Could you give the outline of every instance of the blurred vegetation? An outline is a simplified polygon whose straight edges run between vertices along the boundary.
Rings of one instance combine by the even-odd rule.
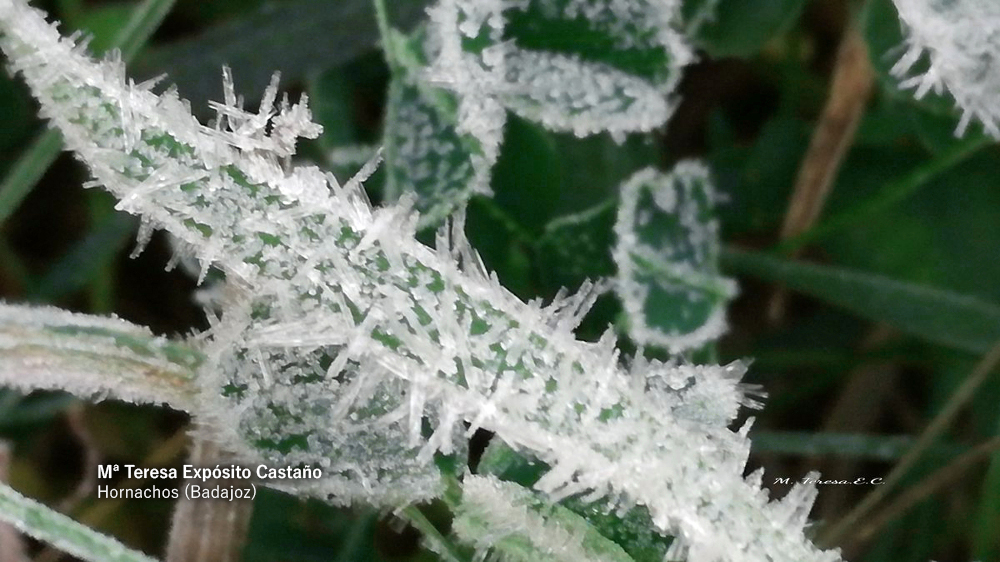
[[[700,32],[701,61],[686,71],[678,111],[664,131],[631,137],[620,147],[605,135],[581,140],[511,118],[493,179],[494,199],[476,198],[469,205],[468,236],[506,286],[523,298],[551,297],[558,288],[614,273],[608,255],[617,186],[631,172],[650,163],[665,169],[680,158],[703,157],[729,201],[718,209],[726,248],[722,270],[740,280],[741,294],[729,311],[731,330],[717,345],[717,360],[754,359],[747,382],[765,387],[769,397],[757,418],[751,468],[766,467],[765,482],[778,497],[787,491],[774,478],[798,479],[814,468],[830,479],[883,478],[1000,336],[1000,153],[975,127],[961,140],[951,135],[958,118],[949,101],[932,96],[920,101],[897,89],[887,70],[900,54],[901,32],[890,0],[871,0],[863,6],[839,0],[721,0],[720,16]],[[273,71],[280,69],[285,90],[308,93],[326,134],[300,152],[322,164],[335,146],[378,143],[389,72],[376,45],[378,33],[370,0],[180,0],[131,66],[137,81],[166,72],[201,116],[221,93],[220,65],[228,64],[251,107]],[[196,282],[180,270],[164,271],[172,252],[160,234],[137,259],[129,259],[137,222],[114,210],[114,199],[97,190],[82,190],[87,172],[68,155],[61,155],[22,201],[0,200],[0,299],[42,302],[84,312],[113,313],[166,335],[182,336],[207,326],[192,298]],[[0,392],[0,437],[15,443],[12,482],[28,494],[55,503],[71,494],[95,454],[104,462],[141,464],[152,459],[178,467],[184,460],[178,440],[188,420],[175,412],[110,403],[86,406],[61,394]],[[843,539],[846,558],[859,561],[1000,560],[1000,452],[972,464],[947,486],[922,496],[868,540]],[[297,562],[434,559],[419,546],[419,533],[369,509],[339,509],[267,491],[258,496],[244,560]],[[778,238],[798,171],[828,94],[839,41],[853,16],[860,22],[876,77],[873,93],[818,223],[800,239],[801,257],[793,259]],[[988,377],[963,412],[900,482],[904,492],[1000,430],[1000,379]],[[162,553],[171,505],[162,501],[97,501],[92,492],[68,508],[71,514],[149,553]],[[0,75],[0,177],[6,177],[26,146],[45,129],[23,84]],[[95,49],[107,45],[133,8],[130,2],[50,0],[37,3],[61,20],[66,29],[92,32]],[[822,486],[813,519],[837,521],[874,489],[870,486]],[[619,305],[605,296],[581,328],[581,337],[594,338],[607,325],[621,322]],[[418,20],[426,1],[392,1],[392,23],[406,29]],[[776,282],[790,288],[781,318],[768,317]],[[447,526],[447,511],[436,504],[423,508],[432,522]],[[561,225],[557,218],[593,209],[586,224]],[[377,173],[370,187],[377,202],[381,178]]]

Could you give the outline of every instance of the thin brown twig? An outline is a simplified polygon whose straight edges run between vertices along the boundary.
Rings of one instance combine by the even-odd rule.
[[[817,543],[823,546],[833,546],[852,533],[859,521],[865,517],[887,496],[926,450],[948,427],[965,404],[970,400],[978,389],[1000,362],[1000,341],[998,341],[976,365],[966,379],[926,428],[911,448],[901,459],[885,479],[883,484],[867,495],[861,503],[836,523],[822,532]]]
[[[856,23],[852,21],[845,30],[839,48],[828,98],[818,121],[800,168],[781,231],[781,240],[794,237],[804,232],[814,225],[820,215],[848,149],[853,142],[857,128],[863,114],[874,83],[874,73],[869,59],[867,45]],[[773,295],[768,308],[768,316],[773,320],[779,319],[783,314],[787,291],[780,287]]]
[[[949,464],[933,473],[900,495],[866,522],[853,538],[854,543],[864,542],[869,539],[886,524],[897,518],[912,507],[956,480],[975,464],[988,458],[1000,448],[1000,437],[994,437],[960,456]]]

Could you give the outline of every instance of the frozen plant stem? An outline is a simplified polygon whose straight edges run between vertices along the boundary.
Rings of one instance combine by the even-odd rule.
[[[305,100],[275,109],[276,84],[267,89],[258,114],[241,109],[228,71],[216,127],[201,126],[173,91],[159,96],[127,80],[119,60],[94,63],[21,0],[0,0],[0,46],[40,101],[44,111],[101,184],[122,200],[118,207],[143,217],[142,240],[155,228],[170,230],[205,267],[221,268],[227,280],[218,303],[222,313],[199,339],[207,357],[196,378],[197,395],[186,405],[206,429],[205,438],[251,462],[316,467],[325,473],[322,480],[280,484],[284,489],[341,503],[360,501],[396,507],[443,492],[435,454],[463,456],[469,433],[482,426],[522,453],[536,457],[551,467],[535,487],[553,501],[576,494],[591,502],[606,497],[622,506],[645,505],[658,532],[677,537],[675,552],[693,561],[838,561],[838,552],[817,550],[803,534],[816,489],[799,485],[780,501],[769,502],[761,487],[761,471],[744,478],[750,423],[733,432],[729,427],[747,400],[739,383],[745,366],[690,366],[635,359],[630,369],[623,368],[610,329],[598,343],[578,342],[572,332],[600,293],[592,284],[547,306],[521,302],[488,273],[464,237],[461,214],[439,232],[434,250],[414,240],[416,218],[405,204],[372,210],[358,178],[343,185],[314,166],[290,166],[297,138],[318,136]]]

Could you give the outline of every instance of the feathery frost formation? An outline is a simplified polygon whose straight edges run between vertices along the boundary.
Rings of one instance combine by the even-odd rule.
[[[768,502],[758,474],[742,478],[749,450],[748,423],[735,432],[727,428],[746,399],[739,384],[744,365],[689,367],[637,359],[630,370],[622,369],[611,332],[596,343],[577,342],[572,332],[600,291],[592,285],[547,305],[520,302],[487,273],[464,237],[461,217],[439,234],[435,250],[414,241],[415,216],[405,204],[373,211],[358,180],[343,185],[314,166],[289,166],[297,137],[318,135],[304,100],[275,112],[276,87],[269,87],[258,114],[240,109],[229,73],[215,127],[200,125],[173,91],[157,97],[148,84],[132,85],[118,60],[95,63],[21,0],[0,0],[0,46],[40,100],[44,112],[101,184],[120,198],[119,207],[143,217],[145,237],[153,227],[168,230],[204,265],[219,267],[227,276],[220,315],[203,338],[206,355],[192,409],[221,445],[253,461],[321,467],[327,477],[294,488],[337,502],[365,501],[388,506],[436,495],[441,489],[432,457],[437,453],[463,456],[468,433],[482,426],[521,452],[537,457],[552,468],[535,486],[554,500],[575,494],[646,506],[659,530],[677,537],[679,548],[693,561],[833,561],[838,553],[818,551],[802,534],[815,489],[799,486],[782,501]]]
[[[719,248],[718,223],[712,212],[717,198],[706,167],[694,161],[682,161],[667,175],[650,168],[637,172],[621,187],[621,202],[615,227],[617,242],[613,254],[618,267],[616,290],[629,317],[629,336],[639,344],[661,346],[675,353],[702,346],[722,335],[726,328],[725,312],[727,303],[736,293],[736,283],[720,276],[717,270]]]
[[[926,64],[926,69],[904,80],[900,87],[915,89],[915,97],[920,98],[932,90],[949,92],[963,113],[956,134],[962,134],[972,120],[981,122],[991,136],[1000,139],[1000,98],[996,95],[1000,88],[1000,5],[994,0],[894,0],[900,19],[905,25],[908,47],[905,53],[892,69],[893,74],[903,77],[911,73],[914,68]]]

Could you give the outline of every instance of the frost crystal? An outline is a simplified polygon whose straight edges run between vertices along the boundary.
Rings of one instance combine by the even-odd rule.
[[[748,424],[738,431],[728,429],[742,397],[740,364],[682,369],[655,361],[636,363],[641,373],[623,370],[610,332],[597,343],[576,341],[573,331],[601,289],[590,285],[547,306],[521,302],[488,274],[464,237],[461,217],[439,232],[435,250],[415,241],[416,218],[405,204],[373,210],[357,180],[342,185],[316,167],[288,165],[296,135],[317,135],[304,102],[274,110],[275,88],[268,89],[259,113],[241,110],[228,75],[217,127],[201,126],[172,91],[158,97],[146,86],[129,83],[116,60],[94,63],[20,0],[0,0],[0,45],[41,102],[44,111],[97,180],[122,200],[119,206],[174,234],[204,264],[213,264],[227,274],[220,315],[203,337],[207,358],[200,371],[192,409],[214,439],[250,461],[321,467],[327,477],[294,490],[342,502],[360,501],[396,505],[440,493],[433,456],[438,453],[462,457],[469,433],[482,426],[516,449],[537,457],[551,467],[536,487],[554,500],[575,494],[646,506],[659,531],[676,536],[693,561],[837,561],[837,552],[820,552],[802,535],[812,491],[791,495],[787,503],[768,503],[758,478],[742,478],[749,449]],[[498,12],[485,10],[460,24],[492,22]],[[483,64],[498,62],[484,53]]]
[[[1000,4],[993,0],[894,0],[900,19],[905,25],[908,46],[905,53],[892,69],[893,74],[901,77],[910,73],[926,54],[926,70],[903,81],[901,87],[915,89],[915,97],[921,98],[932,90],[939,92],[947,89],[963,113],[957,128],[957,134],[962,134],[972,120],[980,121],[991,136],[1000,139],[1000,99],[996,96],[1000,88],[1000,19]]]
[[[675,353],[699,347],[720,336],[726,329],[725,314],[726,304],[736,293],[735,283],[720,276],[717,270],[718,249],[718,223],[712,212],[717,197],[705,167],[697,162],[687,161],[678,164],[668,176],[650,168],[636,173],[621,187],[621,203],[615,229],[618,240],[613,253],[618,267],[617,292],[629,317],[630,335],[637,343],[664,347]]]

